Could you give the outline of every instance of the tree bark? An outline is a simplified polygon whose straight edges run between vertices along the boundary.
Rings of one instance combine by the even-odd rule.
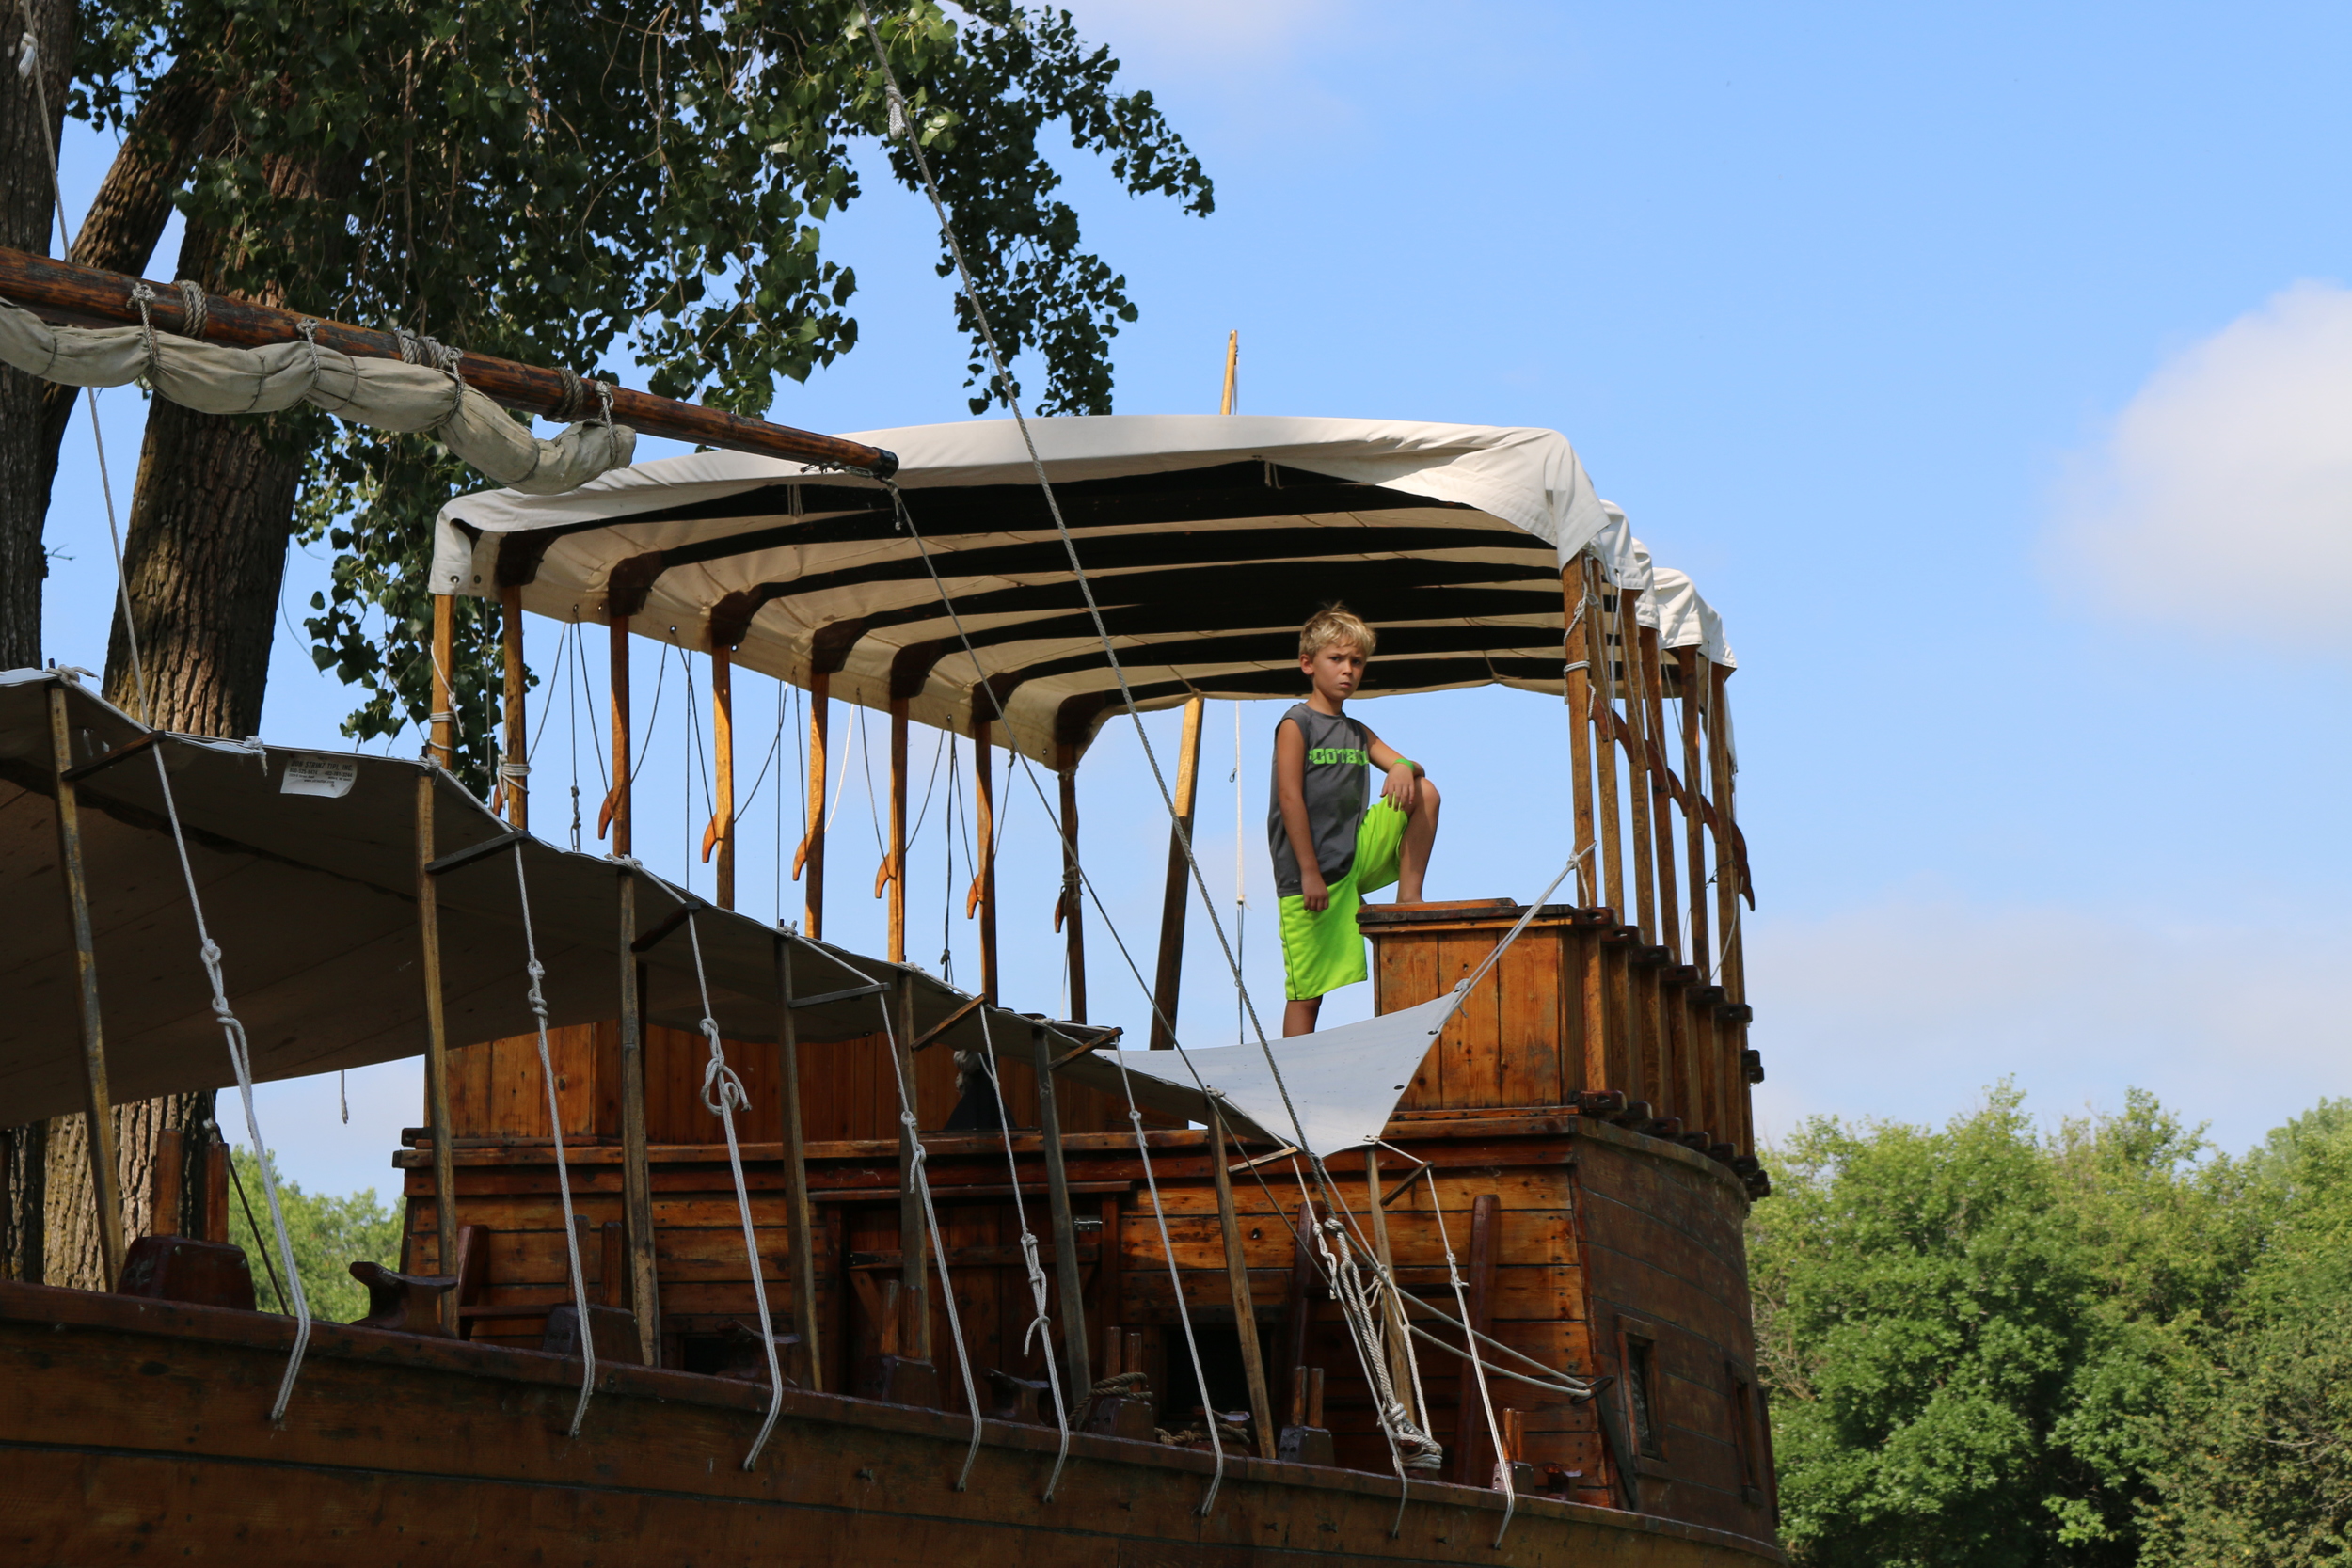
[[[79,263],[135,276],[144,273],[173,212],[173,199],[203,150],[218,99],[206,57],[185,51],[146,96],[91,205],[75,232],[71,259]],[[58,462],[60,445],[81,389],[44,382],[37,478],[37,515],[45,515]]]
[[[74,0],[31,0],[31,32],[39,52],[38,84],[15,71],[24,31],[22,11],[11,7],[0,29],[0,244],[37,254],[51,254],[56,222],[50,150],[60,131],[77,27]],[[41,382],[0,366],[0,670],[39,665],[41,653],[41,592],[47,565],[40,537],[48,486],[41,477]],[[5,1177],[5,1206],[0,1208],[0,1269],[18,1278],[40,1278],[43,1264],[47,1128],[37,1123],[0,1132],[0,1177]]]
[[[118,1185],[122,1197],[125,1239],[151,1234],[202,1234],[201,1150],[209,1139],[202,1130],[214,1114],[215,1093],[205,1091],[167,1096],[114,1107]],[[87,1119],[77,1113],[48,1123],[44,1243],[41,1248],[42,1280],[51,1285],[90,1290],[104,1289],[100,1235],[88,1166]],[[191,1156],[178,1191],[166,1196],[166,1212],[158,1212],[154,1184],[158,1134],[167,1127],[181,1130]]]

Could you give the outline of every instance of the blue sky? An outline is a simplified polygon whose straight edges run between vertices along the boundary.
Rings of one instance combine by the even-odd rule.
[[[1160,6],[1108,1],[1074,8],[1184,131],[1218,184],[1210,220],[1123,198],[1080,158],[1064,160],[1074,202],[1144,312],[1117,342],[1120,411],[1213,411],[1226,331],[1241,331],[1244,409],[1556,427],[1664,563],[1687,569],[1725,615],[1742,671],[1732,686],[1759,905],[1749,930],[1763,1126],[1784,1132],[1813,1112],[1941,1120],[2009,1077],[2048,1116],[2115,1107],[2137,1084],[2239,1148],[2321,1095],[2352,1092],[2341,1006],[2352,854],[2330,809],[2347,768],[2346,598],[2352,594],[2351,102],[2342,93],[2352,20],[2334,8],[1344,7],[1294,0]],[[1528,695],[1493,691],[1374,703],[1364,716],[1449,788],[1432,896],[1534,895],[1567,850],[1553,772],[1567,748],[1563,709]],[[777,401],[778,420],[839,432],[962,417],[961,357],[920,200],[877,182],[828,238],[861,277],[859,350]],[[295,1175],[330,1187],[382,1182],[390,1130],[416,1119],[416,1071],[400,1065],[353,1076],[353,1126],[337,1125],[333,1084],[274,1086],[263,1112]],[[1084,774],[1084,846],[1131,943],[1152,944],[1166,831],[1132,735],[1110,730]],[[52,522],[49,654],[97,666],[112,579],[87,429],[77,424]],[[1018,781],[1004,905],[1009,1002],[1056,1008],[1061,981],[1042,816]],[[350,705],[287,636],[276,655],[265,730],[278,743],[331,744]],[[831,935],[880,948],[862,780],[838,818]],[[1212,706],[1200,846],[1232,911],[1233,708]],[[1197,910],[1187,978],[1187,1036],[1231,1038],[1232,990]],[[1245,851],[1260,912],[1271,908],[1260,832],[1272,705],[1244,713]],[[930,963],[946,886],[935,815],[914,861],[915,957]],[[1096,930],[1093,1012],[1140,1034],[1142,1005]],[[118,494],[128,504],[140,407],[125,390],[103,404]],[[746,841],[745,907],[774,902],[763,795]],[[641,808],[677,864],[688,815],[674,781]],[[540,823],[570,767],[560,712],[540,742]],[[1279,996],[1278,956],[1253,914],[1245,966],[1263,1007]],[[69,200],[79,206],[110,149],[86,136],[68,150]],[[295,621],[324,565],[296,555],[285,602]],[[657,751],[680,749],[675,665]],[[966,979],[975,961],[958,896],[953,940]],[[746,716],[776,689],[745,676]]]

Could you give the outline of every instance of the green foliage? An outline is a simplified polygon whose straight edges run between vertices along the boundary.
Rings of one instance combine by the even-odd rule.
[[[398,1267],[402,1227],[397,1209],[380,1203],[373,1188],[346,1196],[307,1193],[280,1173],[277,1180],[278,1196],[306,1298],[315,1320],[349,1323],[366,1315],[367,1292],[347,1272],[352,1261],[369,1260]],[[245,1250],[255,1280],[258,1302],[263,1310],[292,1311],[280,1290],[284,1273],[255,1158],[243,1147],[231,1149],[236,1181],[231,1189],[230,1240]],[[262,1238],[255,1236],[254,1221],[261,1227]]]
[[[220,132],[180,200],[190,219],[223,239],[214,286],[586,375],[624,344],[658,392],[757,416],[769,407],[777,375],[802,380],[856,344],[855,273],[823,248],[825,224],[863,194],[853,151],[881,142],[895,179],[914,185],[915,167],[892,121],[863,10],[853,0],[755,0],[740,7],[684,8],[615,0],[428,0],[395,8],[362,0],[114,0],[83,8],[84,68],[74,109],[97,123],[119,121],[174,61],[200,60],[225,95]],[[1008,359],[1033,353],[1044,367],[1040,414],[1108,412],[1111,338],[1137,314],[1122,276],[1088,249],[1042,144],[1055,127],[1135,195],[1166,195],[1195,214],[1213,210],[1212,183],[1146,92],[1119,92],[1117,60],[1082,43],[1067,13],[974,0],[951,17],[931,0],[885,11],[876,24]],[[424,620],[414,590],[439,505],[480,482],[426,438],[342,426],[311,447],[298,531],[336,551],[333,588],[312,601],[314,658],[371,692],[345,733],[378,737],[426,716],[429,669],[418,656]],[[473,714],[487,685],[477,623],[463,640],[457,712]],[[975,413],[1020,389],[994,384],[975,341],[969,374]],[[461,724],[470,778],[487,781],[487,729]],[[977,317],[959,294],[958,320],[977,335]]]
[[[2153,1425],[2201,1319],[2224,1302],[2249,1240],[2231,1202],[2233,1172],[2144,1094],[2133,1093],[2122,1115],[2071,1123],[2041,1137],[2007,1087],[1940,1132],[1891,1123],[1810,1122],[1772,1157],[1776,1196],[1756,1211],[1751,1244],[1762,1370],[1772,1395],[1786,1539],[1799,1560],[1819,1565],[2130,1563],[2137,1553],[2137,1514],[2159,1460]]]

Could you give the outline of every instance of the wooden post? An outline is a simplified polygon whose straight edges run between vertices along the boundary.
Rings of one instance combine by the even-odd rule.
[[[889,824],[886,856],[877,875],[876,896],[881,896],[887,884],[887,958],[894,963],[905,963],[906,927],[905,862],[907,844],[907,809],[909,731],[909,700],[893,696],[889,703],[890,730],[888,801]]]
[[[972,892],[967,900],[967,918],[977,912],[981,968],[981,997],[992,1006],[998,1002],[997,938],[995,885],[995,849],[991,737],[992,722],[985,719],[976,719],[973,727],[977,852],[979,858]]]
[[[1615,728],[1613,722],[1595,723],[1596,772],[1598,795],[1598,830],[1604,900],[1622,923],[1625,913],[1623,859]],[[1596,715],[1615,719],[1615,686],[1607,634],[1609,587],[1598,562],[1588,555],[1581,560],[1590,603],[1584,625]]]
[[[735,865],[734,749],[732,724],[731,651],[714,646],[711,653],[712,722],[714,812],[704,836],[702,854],[707,864],[711,862],[715,850],[714,900],[722,910],[736,908]]]
[[[1210,1159],[1240,1351],[1258,1438],[1257,1454],[1270,1458],[1276,1454],[1279,1431],[1275,1425],[1244,1252],[1232,1192],[1226,1142],[1218,1096],[1212,1095],[1209,1122]]]
[[[1480,1194],[1473,1199],[1467,1275],[1468,1329],[1482,1333],[1489,1330],[1501,1201],[1495,1194]],[[1477,1463],[1489,1447],[1476,1370],[1466,1360],[1461,1367],[1453,1459],[1455,1483],[1482,1487],[1489,1483]],[[1476,1352],[1482,1361],[1489,1357],[1483,1348]],[[1466,1335],[1466,1349],[1477,1342]]]
[[[526,719],[527,674],[520,589],[518,585],[501,587],[501,636],[504,681],[503,726],[505,733],[505,768],[501,771],[507,818],[515,828],[528,830],[528,728]]]
[[[213,1124],[208,1123],[212,1135],[204,1147],[203,1191],[203,1213],[201,1219],[201,1239],[215,1243],[226,1243],[229,1236],[229,1198],[230,1174],[229,1147]]]
[[[1398,1399],[1417,1424],[1426,1421],[1415,1396],[1406,1338],[1409,1331],[1404,1308],[1394,1291],[1383,1290],[1384,1335],[1391,1382]],[[1384,1277],[1393,1283],[1394,1266],[1382,1199],[1383,1192],[1376,1148],[1368,1146],[1365,1150],[1367,1193],[1370,1223],[1376,1254]]]
[[[1590,603],[1581,558],[1561,570],[1567,632],[1563,654],[1568,664],[1565,676],[1566,699],[1571,711],[1571,793],[1578,871],[1579,903],[1588,907],[1600,902],[1597,867],[1594,863],[1595,831],[1592,760],[1592,689],[1590,661],[1584,626],[1597,612]]]
[[[430,713],[430,754],[444,769],[453,766],[453,725],[452,675],[453,672],[453,613],[451,594],[434,594],[432,704]]]
[[[1732,1001],[1742,1000],[1743,990],[1740,973],[1739,906],[1743,890],[1735,837],[1732,765],[1726,688],[1733,670],[1710,663],[1709,705],[1707,717],[1711,791],[1715,820],[1716,875],[1718,930],[1722,955],[1717,978]]]
[[[830,673],[819,670],[810,675],[809,818],[804,837],[795,858],[794,876],[797,880],[806,868],[803,932],[813,940],[821,940],[824,891],[826,801],[830,698]]]
[[[633,850],[633,782],[630,771],[630,731],[628,616],[611,614],[611,695],[613,793],[608,803],[614,856],[619,862],[616,888],[619,1004],[618,1018],[625,1238],[629,1255],[630,1299],[644,1365],[659,1366],[660,1346],[659,1286],[652,1219],[647,1140],[641,967],[632,947],[639,933],[636,878],[628,861]]]
[[[1073,1410],[1086,1399],[1094,1380],[1089,1370],[1089,1335],[1076,1249],[1075,1232],[1062,1148],[1048,1033],[1041,1025],[1031,1026],[1032,1059],[1038,1086],[1041,1148],[1047,1179],[1049,1208],[1069,1383],[1064,1391]],[[1098,1244],[1104,1260],[1097,1272],[1106,1279],[1118,1238],[1107,1223]]]
[[[1070,1020],[1082,1022],[1088,1018],[1082,907],[1085,897],[1078,860],[1078,809],[1075,776],[1079,749],[1073,744],[1057,745],[1057,766],[1060,783],[1060,827],[1063,839],[1064,878],[1059,908],[1064,924],[1069,983]]]
[[[790,939],[780,931],[774,940],[779,1009],[779,1067],[787,1226],[793,1280],[795,1328],[801,1339],[809,1387],[822,1393],[824,1360],[820,1341],[812,1219],[806,1178],[805,1149],[790,961]]]
[[[1234,412],[1238,349],[1238,333],[1236,328],[1229,333],[1229,342],[1226,359],[1220,412],[1229,416]]]
[[[1286,1292],[1283,1319],[1283,1365],[1291,1370],[1286,1402],[1295,1413],[1302,1405],[1310,1329],[1315,1307],[1314,1289],[1320,1275],[1316,1264],[1316,1215],[1312,1204],[1302,1199],[1297,1212],[1294,1233],[1295,1246],[1292,1271]]]
[[[617,614],[609,616],[609,679],[612,790],[599,812],[598,837],[603,838],[609,826],[615,856],[626,857],[631,853],[630,739],[628,617]]]
[[[1698,985],[1709,985],[1713,963],[1707,911],[1707,869],[1705,792],[1701,777],[1700,727],[1704,713],[1707,661],[1699,648],[1686,647],[1676,650],[1683,705],[1683,779],[1685,793],[1686,863],[1689,894],[1690,962],[1698,969]]]
[[[1680,924],[1672,828],[1674,800],[1664,774],[1665,735],[1663,717],[1663,685],[1657,629],[1635,626],[1642,674],[1645,739],[1645,764],[1646,795],[1656,808],[1654,840],[1659,904],[1658,941],[1667,947],[1671,962],[1681,962]]]
[[[183,1198],[185,1188],[185,1134],[181,1129],[166,1128],[157,1133],[155,1161],[151,1176],[149,1234],[160,1236],[183,1234]]]
[[[902,1354],[927,1360],[931,1355],[930,1302],[928,1296],[929,1238],[916,1167],[920,1127],[899,1123],[901,1299],[908,1304],[911,1336],[902,1338]],[[911,1048],[914,1037],[914,994],[912,974],[902,971],[896,976],[891,999],[897,1017],[892,1045],[897,1054],[896,1069],[905,1086],[907,1106],[919,1117],[920,1109],[914,1058]]]
[[[421,966],[426,1029],[425,1076],[426,1108],[434,1178],[437,1273],[453,1274],[457,1269],[457,1227],[455,1212],[453,1129],[449,1096],[446,1022],[440,967],[437,885],[426,868],[437,856],[435,772],[428,768],[418,775],[415,803],[415,861]],[[440,1297],[443,1326],[456,1333],[457,1291]]]
[[[119,1187],[112,1108],[105,1058],[92,923],[89,911],[76,785],[66,776],[73,766],[65,692],[60,680],[50,685],[48,696],[55,796],[55,818],[77,981],[87,1143],[100,1237],[104,1289],[113,1290],[119,1281],[125,1247],[123,1213]],[[30,1223],[42,1223],[37,1212]]]
[[[1174,1031],[1179,1004],[1184,931],[1189,902],[1190,876],[1186,848],[1194,819],[1205,705],[1204,699],[1193,695],[1184,705],[1174,800],[1177,822],[1171,825],[1154,992],[1155,1010],[1149,1041],[1152,1049],[1172,1049],[1176,1042]]]
[[[1636,604],[1640,590],[1620,588],[1618,598],[1618,653],[1628,674],[1624,705],[1627,726],[1633,737],[1629,746],[1627,778],[1633,851],[1634,888],[1639,906],[1638,924],[1645,947],[1658,944],[1651,782],[1645,683],[1642,661]]]

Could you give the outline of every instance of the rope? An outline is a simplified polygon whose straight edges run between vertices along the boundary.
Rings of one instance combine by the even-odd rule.
[[[901,1105],[899,1117],[911,1152],[910,1164],[926,1222],[933,1261],[939,1273],[942,1297],[947,1317],[971,1420],[971,1437],[966,1458],[953,1487],[958,1492],[964,1491],[982,1438],[982,1417],[965,1344],[927,1170],[927,1151],[922,1143],[910,1084],[900,1055],[887,991],[876,994]]]
[[[984,1042],[982,1059],[998,1108],[1000,1132],[1006,1154],[1016,1217],[1020,1229],[1022,1257],[1033,1305],[1033,1317],[1022,1339],[1022,1352],[1026,1356],[1033,1343],[1041,1345],[1053,1395],[1053,1402],[1059,1433],[1057,1459],[1043,1491],[1041,1501],[1052,1501],[1068,1455],[1071,1426],[1054,1353],[1051,1321],[1047,1310],[1049,1281],[1039,1258],[1039,1243],[1026,1219],[1019,1169],[996,1067],[986,1006],[978,1009]]]
[[[1499,1548],[1516,1510],[1516,1493],[1509,1461],[1497,1421],[1484,1363],[1478,1354],[1475,1333],[1466,1333],[1468,1358],[1476,1380],[1491,1442],[1498,1458],[1498,1476],[1506,1499],[1505,1513],[1492,1545]],[[1465,1288],[1445,1223],[1432,1166],[1424,1166],[1422,1174],[1427,1177],[1446,1259],[1449,1279],[1465,1328],[1470,1323]]]
[[[209,299],[200,283],[187,279],[177,279],[174,285],[183,296],[183,317],[182,335],[199,341],[205,337],[209,325]]]
[[[783,1379],[775,1348],[772,1320],[770,1315],[733,1113],[749,1102],[740,1080],[726,1061],[719,1029],[712,1015],[695,914],[690,911],[686,924],[691,946],[702,1012],[699,1026],[710,1045],[701,1093],[703,1104],[723,1120],[762,1341],[770,1374],[771,1396],[765,1418],[739,1467],[751,1471],[780,1414]]]
[[[515,862],[527,958],[528,1005],[535,1022],[539,1059],[547,1096],[572,1288],[583,1363],[580,1394],[567,1435],[578,1437],[594,1390],[596,1370],[592,1319],[587,1299],[564,1143],[563,1120],[548,1043],[548,1010],[543,993],[544,966],[537,958],[522,844],[515,846]]]
[[[1180,1320],[1204,1407],[1209,1405],[1206,1378],[1174,1254],[1140,1113],[1134,1099],[1131,1080],[1122,1059],[1119,1062],[1122,1086],[1128,1104],[1128,1117],[1141,1161]],[[1211,1485],[1196,1512],[1204,1518],[1208,1515],[1225,1474],[1226,1455],[1216,1419],[1208,1422],[1216,1466]]]

